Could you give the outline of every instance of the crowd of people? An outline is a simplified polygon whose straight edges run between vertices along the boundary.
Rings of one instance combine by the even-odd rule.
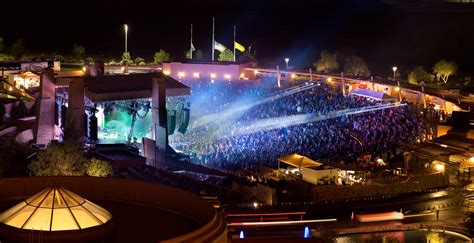
[[[246,100],[252,104],[231,117],[223,117],[191,129],[184,135],[176,134],[170,138],[171,145],[183,151],[202,164],[231,171],[244,170],[254,171],[261,165],[275,167],[279,157],[297,153],[318,161],[341,162],[358,166],[365,166],[356,162],[360,154],[369,153],[377,157],[383,154],[393,157],[397,147],[422,141],[426,138],[428,130],[422,115],[416,108],[410,105],[398,106],[353,114],[333,116],[331,115],[343,110],[385,105],[381,102],[350,95],[344,96],[339,92],[333,92],[324,84],[312,84],[289,95],[271,96],[276,92],[274,88],[264,88],[257,86],[221,85],[217,88],[215,84],[202,84],[197,88],[191,87],[193,91],[191,97],[191,121],[207,114],[224,112],[232,106],[233,101],[242,102]],[[245,124],[263,119],[274,118],[278,119],[288,116],[306,114],[313,116],[326,118],[268,130],[264,129],[244,134],[234,134],[230,132]],[[204,105],[206,101],[212,100],[212,105]],[[264,97],[275,97],[269,99]]]

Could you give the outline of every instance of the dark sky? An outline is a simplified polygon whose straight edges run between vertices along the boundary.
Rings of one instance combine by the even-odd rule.
[[[440,58],[457,61],[463,71],[472,73],[474,49],[474,5],[444,4],[386,4],[386,2],[398,2],[391,0],[206,0],[151,0],[147,1],[137,0],[56,1],[10,1],[2,4],[0,35],[6,39],[8,46],[15,38],[23,37],[29,51],[69,53],[73,43],[85,45],[88,55],[105,54],[119,57],[123,49],[123,23],[129,23],[129,49],[133,57],[140,56],[150,61],[154,52],[160,49],[168,50],[176,57],[182,57],[189,46],[189,24],[194,23],[194,42],[197,49],[203,50],[205,57],[210,58],[212,16],[216,18],[216,40],[227,46],[232,47],[232,27],[237,24],[238,41],[247,46],[252,44],[262,65],[269,66],[283,63],[283,58],[289,56],[298,69],[309,67],[323,49],[337,52],[341,55],[356,54],[366,59],[372,69],[382,75],[390,74],[391,65],[397,65],[406,70],[416,65],[424,65],[427,69]]]

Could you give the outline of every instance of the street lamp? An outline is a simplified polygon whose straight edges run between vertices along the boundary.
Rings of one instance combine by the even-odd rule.
[[[288,58],[283,59],[285,60],[286,66],[287,71],[288,69],[288,64],[290,59]]]
[[[127,40],[128,32],[128,25],[126,24],[124,24],[125,38],[125,52],[128,52]]]
[[[396,75],[397,67],[395,66],[393,67],[392,68],[394,74],[393,78],[394,76],[394,79],[396,79]]]

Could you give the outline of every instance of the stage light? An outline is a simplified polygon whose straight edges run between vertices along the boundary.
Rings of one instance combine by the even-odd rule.
[[[254,73],[255,75],[259,73],[258,70],[254,70]]]
[[[296,74],[291,74],[291,78],[294,79],[296,78]]]
[[[474,157],[472,157],[468,160],[471,160],[469,161],[474,163]]]
[[[436,164],[434,168],[435,168],[435,170],[439,172],[443,172],[445,170],[445,166],[443,164],[437,163],[439,164]]]
[[[244,73],[241,73],[240,76],[240,78],[244,78],[245,77]]]
[[[185,72],[178,72],[178,76],[179,78],[183,78],[185,76]]]
[[[84,66],[82,69],[83,72],[86,72],[87,68]]]
[[[231,75],[229,74],[225,74],[224,77],[226,80],[230,80],[231,79]]]
[[[163,71],[163,74],[168,75],[170,75],[170,71]]]
[[[327,77],[327,82],[332,82],[332,78],[330,76],[328,79]]]
[[[214,80],[212,78],[211,83],[214,83],[216,81]]]
[[[216,74],[215,73],[211,73],[210,76],[212,79],[216,78]]]
[[[395,91],[398,91],[396,92],[400,91],[400,87],[395,87]]]
[[[198,78],[199,78],[199,73],[195,72],[194,74],[193,72],[193,77]]]

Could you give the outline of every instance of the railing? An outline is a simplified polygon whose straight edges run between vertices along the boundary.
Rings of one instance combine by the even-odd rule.
[[[456,232],[462,234],[467,237],[472,237],[468,229],[464,227],[451,225],[446,225],[446,223],[437,221],[439,222],[432,222],[418,223],[398,225],[385,225],[369,226],[350,228],[344,228],[335,230],[338,234],[343,235],[351,234],[368,233],[374,232],[395,231],[420,230],[440,230]]]

